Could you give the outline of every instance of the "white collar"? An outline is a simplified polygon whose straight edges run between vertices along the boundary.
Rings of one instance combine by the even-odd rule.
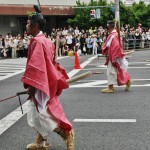
[[[43,34],[42,30],[41,32],[40,30],[39,32],[36,36]]]
[[[118,32],[115,30],[115,29],[110,33]]]

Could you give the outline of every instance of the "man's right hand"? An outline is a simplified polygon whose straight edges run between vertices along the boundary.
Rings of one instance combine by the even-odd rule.
[[[27,92],[29,96],[27,99],[28,100],[34,97],[35,95],[35,88],[29,85],[27,88]]]
[[[114,62],[112,62],[112,66],[116,67],[116,61]]]

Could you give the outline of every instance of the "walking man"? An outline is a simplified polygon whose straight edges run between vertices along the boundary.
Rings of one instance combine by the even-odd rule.
[[[106,56],[106,61],[105,65],[107,65],[107,72],[108,84],[108,88],[104,89],[101,90],[102,93],[113,93],[114,91],[114,84],[118,84],[119,86],[124,85],[126,85],[125,90],[128,91],[131,85],[131,80],[130,76],[127,71],[128,63],[125,58],[124,55],[123,50],[119,41],[120,36],[119,38],[117,31],[115,29],[115,25],[114,21],[108,21],[107,25],[109,34],[105,43],[103,47],[102,48],[102,54]]]
[[[29,100],[27,118],[28,124],[32,127],[37,130],[38,134],[36,139],[34,143],[27,145],[27,150],[49,150],[50,145],[47,139],[48,135],[53,131],[59,134],[64,140],[67,146],[67,150],[74,150],[74,134],[71,123],[68,120],[65,115],[59,100],[58,97],[61,94],[62,90],[68,88],[68,84],[66,81],[67,76],[63,74],[55,67],[56,65],[54,55],[54,45],[50,41],[50,40],[46,38],[42,32],[43,27],[44,27],[46,22],[40,9],[36,6],[34,6],[36,11],[35,13],[28,17],[26,28],[28,35],[32,35],[33,37],[30,42],[28,51],[28,55],[26,69],[22,79],[23,84],[24,82],[24,86],[27,90],[29,95],[28,100]]]

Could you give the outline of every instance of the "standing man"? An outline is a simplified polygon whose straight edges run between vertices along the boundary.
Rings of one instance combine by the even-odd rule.
[[[87,48],[87,54],[92,54],[93,42],[93,41],[90,35],[88,34],[86,39],[85,40]]]
[[[122,49],[117,31],[115,29],[115,22],[113,21],[108,21],[107,26],[109,34],[105,43],[103,47],[102,48],[102,54],[106,56],[106,61],[105,65],[107,65],[107,72],[108,84],[108,88],[101,90],[102,93],[113,93],[114,91],[114,84],[122,85],[126,85],[126,86],[125,90],[128,91],[131,85],[131,79],[127,71],[128,63],[125,58],[124,56],[123,49]]]
[[[55,62],[54,55],[54,45],[50,41],[50,40],[46,38],[42,32],[42,30],[45,25],[46,21],[43,16],[41,10],[36,6],[34,6],[36,12],[29,16],[26,27],[27,33],[28,35],[32,35],[33,37],[30,42],[29,47],[27,62],[26,69],[22,79],[23,84],[24,82],[24,86],[27,90],[29,95],[28,100],[29,100],[27,118],[28,124],[32,127],[37,130],[38,134],[35,143],[27,145],[27,150],[47,150],[50,146],[49,141],[48,143],[47,138],[50,132],[53,131],[60,135],[64,140],[67,146],[67,150],[74,150],[74,134],[71,123],[67,119],[65,115],[59,100],[58,97],[61,94],[62,90],[68,88],[68,84],[66,81],[67,76],[64,72],[63,74],[54,67],[58,64]]]

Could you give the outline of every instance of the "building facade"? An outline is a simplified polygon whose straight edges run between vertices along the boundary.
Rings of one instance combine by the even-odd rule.
[[[0,0],[0,35],[4,35],[8,33],[14,34],[18,34],[18,33],[22,34],[25,30],[26,23],[27,19],[27,12],[34,12],[33,5],[38,4],[38,0]],[[76,6],[76,1],[78,0],[39,0],[44,15],[47,21],[46,30],[48,32],[50,32],[52,28],[61,27],[63,27],[67,25],[67,19],[73,17],[75,14],[73,7],[74,6]],[[141,0],[122,0],[126,5],[130,5],[135,2],[139,2]],[[80,0],[80,2],[88,3],[92,1],[90,0]],[[145,0],[143,1],[147,4],[150,4],[150,0]],[[106,0],[109,2],[107,3],[114,2],[116,1],[114,0]]]
[[[132,5],[134,3],[140,3],[138,2],[142,1],[146,4],[148,4],[146,5],[150,4],[150,0],[120,0],[126,5]],[[115,0],[107,0],[108,3],[113,2],[114,4]]]
[[[16,34],[20,33],[21,35],[25,30],[25,29],[27,18],[27,12],[34,12],[34,10],[33,5],[38,4],[38,0],[0,0],[0,34],[3,35],[8,34],[6,33]],[[76,0],[39,0],[44,15],[47,21],[46,30],[48,32],[50,32],[51,29],[55,27],[63,27],[67,25],[67,20],[69,17],[73,17],[75,13],[74,14],[74,10],[72,7],[76,5]],[[91,1],[89,0],[79,0],[82,2],[88,3]]]

